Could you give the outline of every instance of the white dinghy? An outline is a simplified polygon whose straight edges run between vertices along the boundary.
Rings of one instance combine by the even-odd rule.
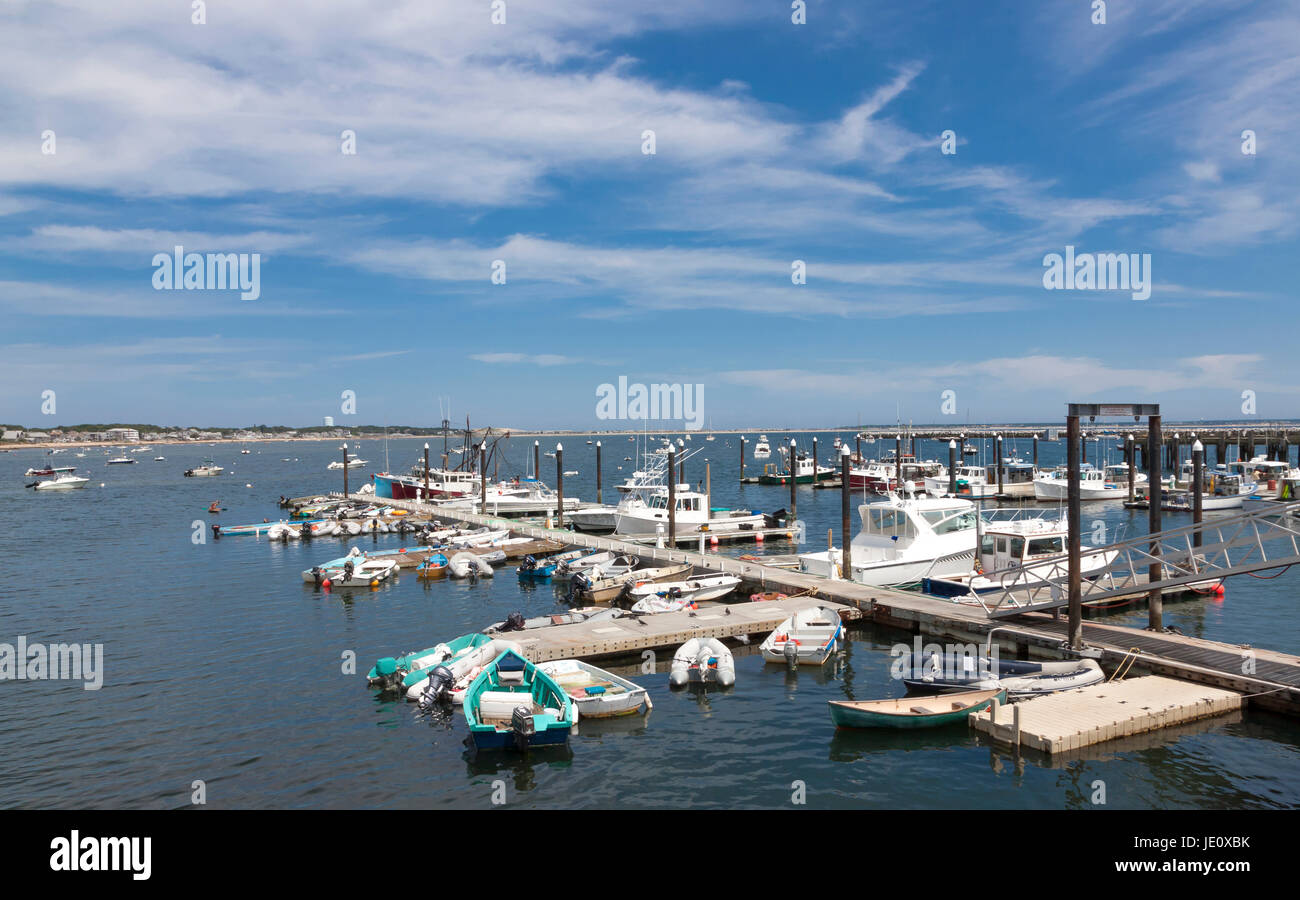
[[[659,612],[679,609],[690,604],[719,598],[733,591],[741,582],[740,578],[730,575],[711,575],[673,582],[654,582],[638,585],[629,590],[628,595],[634,602],[632,609],[639,612]]]
[[[494,573],[492,566],[479,555],[462,551],[451,557],[448,563],[448,571],[454,578],[479,577],[493,577]]]
[[[716,683],[723,686],[730,686],[735,684],[735,668],[732,653],[722,642],[715,638],[692,638],[680,647],[673,656],[670,672],[670,685],[676,687],[691,683]]]
[[[448,700],[457,705],[462,704],[465,692],[470,683],[479,675],[484,667],[492,663],[499,655],[507,650],[523,655],[521,645],[511,641],[497,638],[459,654],[451,659],[422,670],[426,674],[407,687],[406,696],[407,701],[417,702],[426,707],[441,700]]]

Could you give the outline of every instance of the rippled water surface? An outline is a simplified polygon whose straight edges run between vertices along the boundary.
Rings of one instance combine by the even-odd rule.
[[[491,581],[422,583],[409,573],[373,592],[318,592],[300,581],[301,570],[345,552],[349,544],[333,539],[281,545],[244,537],[192,543],[214,521],[238,525],[278,517],[275,499],[341,488],[341,472],[326,472],[333,443],[249,444],[250,456],[229,445],[149,448],[133,466],[106,466],[102,449],[53,456],[56,465],[75,465],[93,481],[84,491],[39,494],[23,488],[25,470],[46,458],[34,449],[0,455],[0,554],[9,570],[0,590],[0,641],[85,642],[105,644],[104,687],[94,692],[68,682],[0,682],[0,806],[185,808],[195,780],[203,780],[212,807],[458,807],[490,805],[494,782],[504,781],[509,804],[538,807],[788,806],[800,781],[809,807],[1087,807],[1101,779],[1109,807],[1292,807],[1300,805],[1300,725],[1256,711],[1094,749],[1084,759],[1019,759],[980,742],[963,727],[919,733],[835,733],[826,710],[826,699],[887,697],[901,692],[888,675],[889,645],[908,636],[875,627],[855,628],[841,660],[818,673],[765,665],[752,648],[738,648],[735,688],[670,691],[666,674],[641,675],[633,660],[622,671],[650,688],[655,706],[649,719],[581,724],[568,752],[470,758],[460,713],[444,720],[422,717],[411,704],[380,699],[359,675],[342,675],[344,653],[354,651],[362,674],[377,657],[425,647],[503,618],[515,609],[533,615],[562,608],[551,586],[521,586],[510,568]],[[1189,634],[1300,653],[1295,574],[1273,580],[1235,578],[1223,599],[1167,604],[1165,620]],[[721,434],[686,465],[688,481],[704,479],[704,457],[709,456],[715,503],[772,511],[788,505],[788,488],[737,485],[737,437]],[[813,536],[839,526],[839,492],[799,488],[799,513]],[[565,437],[566,494],[594,499],[594,448]],[[1105,502],[1086,506],[1084,518],[1133,535],[1145,531],[1146,514]],[[631,470],[634,443],[604,436],[606,489]],[[423,441],[389,441],[390,469],[403,470],[415,460]],[[525,471],[533,439],[514,439],[501,475]],[[186,479],[181,472],[210,455],[228,470],[220,479]],[[371,466],[353,478],[384,468],[385,444],[373,439],[360,450]],[[400,537],[361,540],[363,547],[401,547]],[[1055,462],[1063,448],[1043,444],[1042,462]],[[1144,624],[1138,609],[1109,620]],[[943,445],[926,443],[921,453],[947,457]],[[543,459],[543,478],[554,484],[554,460]],[[205,513],[214,498],[228,509],[218,517]],[[791,545],[772,542],[767,552],[791,552]],[[821,435],[824,458],[833,436]]]

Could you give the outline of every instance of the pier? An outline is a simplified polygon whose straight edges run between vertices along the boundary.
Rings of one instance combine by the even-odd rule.
[[[516,534],[573,546],[635,556],[650,566],[689,562],[702,571],[735,575],[743,579],[741,590],[779,591],[791,595],[779,609],[770,602],[730,605],[731,614],[706,606],[704,620],[686,613],[669,613],[646,617],[644,627],[617,620],[611,623],[558,625],[549,628],[533,647],[547,660],[567,654],[598,658],[672,647],[692,636],[735,636],[770,632],[795,609],[814,604],[832,606],[847,620],[861,619],[912,633],[960,643],[997,644],[999,651],[1020,658],[1068,659],[1088,655],[1110,670],[1121,666],[1242,694],[1253,705],[1300,717],[1300,656],[1175,634],[1091,621],[1082,623],[1083,649],[1071,651],[1069,623],[1056,610],[1024,612],[1007,618],[992,618],[984,609],[911,592],[810,575],[751,559],[744,560],[678,547],[659,547],[461,511],[454,512],[417,501],[403,501],[403,506],[423,515],[512,530]],[[1146,590],[1139,578],[1131,593],[1144,597]],[[741,608],[769,607],[765,612],[737,614]],[[350,499],[372,502],[370,495],[350,495]]]

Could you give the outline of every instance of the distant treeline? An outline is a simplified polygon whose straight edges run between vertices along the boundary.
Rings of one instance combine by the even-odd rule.
[[[0,427],[11,430],[27,430],[75,432],[100,432],[112,429],[133,429],[141,433],[180,432],[191,430],[228,434],[239,432],[285,433],[291,431],[299,434],[323,432],[327,433],[341,430],[356,433],[381,434],[385,432],[412,431],[422,433],[437,433],[440,429],[434,426],[392,425],[333,425],[290,426],[284,425],[256,425],[235,427],[225,426],[192,426],[125,423],[85,423],[87,424],[44,426],[36,428],[20,425],[4,425]]]

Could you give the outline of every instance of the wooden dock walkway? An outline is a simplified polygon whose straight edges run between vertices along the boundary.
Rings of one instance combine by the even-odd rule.
[[[998,742],[1048,753],[1068,752],[1087,746],[1240,710],[1243,700],[1237,692],[1152,675],[1113,682],[1107,682],[989,709],[972,715],[968,721],[975,730],[988,735]]]
[[[981,607],[961,604],[913,592],[830,579],[742,559],[675,547],[646,546],[610,537],[586,534],[466,512],[454,512],[413,501],[403,501],[403,507],[443,519],[510,529],[517,534],[563,542],[568,545],[632,555],[649,565],[688,562],[702,570],[739,576],[754,589],[800,595],[797,599],[850,607],[877,624],[960,643],[996,641],[1000,650],[1020,658],[1071,659],[1079,655],[1068,649],[1066,620],[1049,613],[1028,613],[1012,618],[992,620]],[[1136,669],[1245,694],[1250,704],[1300,717],[1300,656],[1236,645],[1168,632],[1157,634],[1130,627],[1085,620],[1082,632],[1087,653],[1111,670],[1130,662]],[[553,630],[573,628],[572,636],[584,634],[592,640],[574,638],[594,656],[604,655],[627,637],[613,632],[605,645],[597,642],[597,632],[559,625]],[[373,502],[372,495],[352,495],[352,499]],[[643,643],[630,651],[649,648]]]

